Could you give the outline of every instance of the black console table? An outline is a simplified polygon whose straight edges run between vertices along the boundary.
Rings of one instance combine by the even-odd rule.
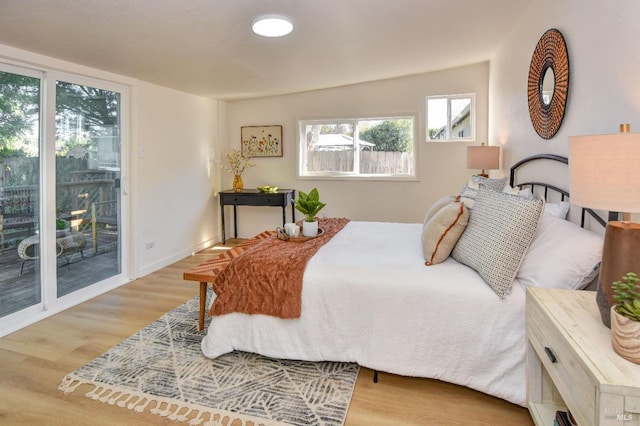
[[[282,211],[283,227],[286,222],[286,207],[291,205],[292,222],[295,222],[295,212],[293,202],[295,195],[295,190],[291,189],[279,189],[275,192],[263,192],[251,189],[244,189],[238,192],[231,189],[219,192],[221,210],[222,232],[222,243],[226,244],[225,225],[225,205],[232,205],[234,213],[234,236],[236,239],[238,235],[237,228],[237,206],[245,205],[246,206],[269,206],[282,207]]]

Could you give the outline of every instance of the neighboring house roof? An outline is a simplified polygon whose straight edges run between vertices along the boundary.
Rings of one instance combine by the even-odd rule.
[[[454,127],[464,120],[469,116],[470,112],[470,105],[467,105],[457,116],[453,118],[452,123],[452,127]]]
[[[470,105],[467,105],[457,116],[452,119],[452,128],[454,128],[467,118],[470,114]],[[442,126],[434,136],[433,139],[445,139],[445,134],[446,126]]]
[[[347,135],[341,134],[325,134],[319,135],[319,139],[315,144],[315,150],[323,150],[327,151],[332,150],[344,150],[353,147],[353,138]],[[371,150],[375,147],[374,143],[369,142],[359,139],[358,142],[361,150],[367,148]]]
[[[88,154],[88,150],[84,147],[80,145],[78,145],[73,148],[67,153],[67,158],[83,158]]]

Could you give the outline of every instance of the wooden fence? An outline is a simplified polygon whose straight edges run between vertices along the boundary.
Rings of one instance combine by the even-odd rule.
[[[413,153],[401,152],[369,151],[359,151],[360,164],[359,171],[362,174],[414,174]],[[342,151],[313,151],[307,152],[307,171],[312,172],[328,171],[343,172],[352,172],[354,168],[354,151],[348,150]]]
[[[95,236],[97,226],[118,226],[118,197],[119,189],[116,184],[117,179],[113,176],[114,172],[97,170],[86,170],[67,173],[68,181],[56,183],[56,216],[69,221],[73,231],[83,231],[91,229]],[[7,247],[16,247],[19,241],[33,234],[38,215],[38,185],[22,185],[0,187],[0,244],[2,251]]]

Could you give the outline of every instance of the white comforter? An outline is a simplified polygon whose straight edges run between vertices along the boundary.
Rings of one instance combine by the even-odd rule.
[[[267,316],[236,313],[213,317],[201,346],[204,355],[211,358],[236,350],[253,352],[276,358],[357,362],[361,366],[401,375],[434,378],[472,388],[524,406],[526,401],[525,358],[525,295],[519,284],[514,285],[511,294],[501,300],[476,272],[450,258],[441,264],[428,267],[424,265],[421,242],[421,224],[351,222],[322,248],[308,263],[304,276],[301,318],[285,320]]]

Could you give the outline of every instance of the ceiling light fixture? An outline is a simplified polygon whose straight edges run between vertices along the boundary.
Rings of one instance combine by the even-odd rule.
[[[287,35],[293,31],[293,22],[288,18],[281,15],[266,15],[255,19],[252,24],[252,31],[260,36],[273,38],[276,37],[282,37]]]

